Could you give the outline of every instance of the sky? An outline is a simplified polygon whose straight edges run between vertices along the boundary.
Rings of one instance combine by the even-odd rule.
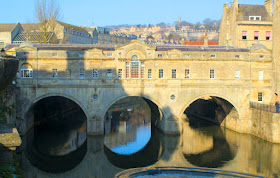
[[[201,22],[206,18],[209,18],[215,20],[220,20],[223,12],[223,4],[227,3],[231,4],[234,0],[55,0],[60,7],[62,16],[61,21],[75,25],[94,26],[102,26],[128,24],[130,25],[141,24],[156,24],[162,22],[169,23],[171,26],[180,16],[181,19],[192,23]],[[0,23],[30,23],[34,22],[34,4],[35,0],[0,0]],[[258,4],[263,5],[265,0],[239,0],[239,4]]]

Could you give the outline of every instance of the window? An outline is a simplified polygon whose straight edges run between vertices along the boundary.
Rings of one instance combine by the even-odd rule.
[[[57,53],[52,53],[53,58],[54,57],[57,56]]]
[[[259,71],[259,80],[263,80],[263,71]]]
[[[126,78],[129,78],[129,62],[126,62]]]
[[[107,53],[108,58],[109,57],[112,57],[112,53]]]
[[[173,79],[176,78],[176,69],[172,69],[172,77]]]
[[[158,54],[158,58],[162,58],[163,55],[162,54]]]
[[[263,101],[263,93],[262,92],[258,92],[258,101]]]
[[[80,79],[84,79],[85,77],[85,73],[84,69],[80,69]]]
[[[148,77],[149,79],[152,78],[152,69],[148,69]]]
[[[210,69],[210,79],[214,79],[215,77],[215,73],[214,69]]]
[[[190,70],[189,69],[185,69],[185,78],[190,78]]]
[[[118,69],[118,79],[122,79],[122,69]]]
[[[141,78],[144,78],[144,62],[142,60],[141,65]]]
[[[33,76],[33,70],[31,69],[21,69],[21,78],[32,78]]]
[[[211,58],[215,58],[217,56],[215,54],[211,54],[210,57]]]
[[[242,39],[247,39],[247,31],[242,31]]]
[[[57,69],[52,69],[52,76],[53,78],[57,78],[58,77],[58,73]]]
[[[235,55],[236,60],[237,59],[240,59],[240,55]]]
[[[4,44],[4,41],[0,41],[0,44]]]
[[[190,58],[190,55],[189,54],[185,54],[185,58]]]
[[[159,69],[159,78],[163,78],[163,69]]]
[[[107,69],[107,79],[112,79],[112,69]]]
[[[259,58],[262,59],[264,58],[264,55],[260,55]]]
[[[27,63],[23,63],[25,64],[22,64],[21,69],[21,78],[33,78],[33,70],[31,65]]]
[[[259,40],[259,31],[254,31],[254,40]]]
[[[272,32],[268,31],[266,33],[266,40],[271,40],[271,33]]]
[[[249,16],[249,20],[255,20],[255,17],[253,16]]]
[[[96,79],[98,78],[98,69],[93,69],[92,74],[93,78]]]
[[[261,16],[257,16],[256,15],[255,20],[260,21],[261,20]]]
[[[249,20],[253,20],[260,21],[261,20],[261,16],[249,16]]]
[[[240,72],[241,71],[237,70],[235,72],[235,79],[239,79],[240,77]]]
[[[139,78],[139,61],[138,57],[139,56],[133,55],[131,59],[131,78]]]

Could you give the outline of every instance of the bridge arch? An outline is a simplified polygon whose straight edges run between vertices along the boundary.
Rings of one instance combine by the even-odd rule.
[[[27,111],[28,111],[39,101],[45,98],[59,96],[59,97],[63,97],[67,99],[71,100],[77,104],[83,111],[88,119],[90,115],[89,114],[85,106],[78,100],[74,97],[72,96],[60,93],[47,93],[49,94],[42,95],[38,97],[31,101],[31,104],[28,108],[27,106]]]
[[[205,94],[204,94],[192,97],[193,98],[188,99],[186,103],[181,110],[180,115],[181,120],[183,117],[184,119],[185,110],[193,103],[200,99],[210,98],[216,102],[217,104],[221,106],[223,110],[229,112],[229,108],[226,108],[230,105],[236,110],[237,117],[239,120],[240,116],[240,109],[239,109],[237,104],[230,98],[226,96],[215,93],[207,93]],[[228,105],[226,107],[225,103],[230,104]],[[225,118],[224,118],[225,120],[227,119]]]
[[[162,106],[158,101],[153,98],[150,97],[146,95],[132,94],[127,94],[119,96],[112,100],[109,103],[108,102],[104,108],[104,113],[102,113],[102,118],[105,118],[106,113],[113,104],[122,99],[129,97],[140,97],[144,99],[144,100],[148,100],[153,103],[158,107],[160,115],[160,118],[158,119],[162,120],[166,114],[164,112],[164,107],[162,107]]]

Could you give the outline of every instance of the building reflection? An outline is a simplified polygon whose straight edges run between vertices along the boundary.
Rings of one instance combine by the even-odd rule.
[[[105,121],[105,127],[104,131],[105,135],[104,142],[105,146],[115,153],[124,154],[129,155],[127,154],[132,154],[142,149],[149,141],[151,137],[151,111],[148,105],[142,98],[136,97],[130,97],[121,100],[116,103],[107,111]]]

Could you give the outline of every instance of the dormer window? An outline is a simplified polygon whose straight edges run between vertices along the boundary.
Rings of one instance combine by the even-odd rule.
[[[261,16],[249,16],[249,20],[252,21],[253,20],[257,21],[261,21]]]

